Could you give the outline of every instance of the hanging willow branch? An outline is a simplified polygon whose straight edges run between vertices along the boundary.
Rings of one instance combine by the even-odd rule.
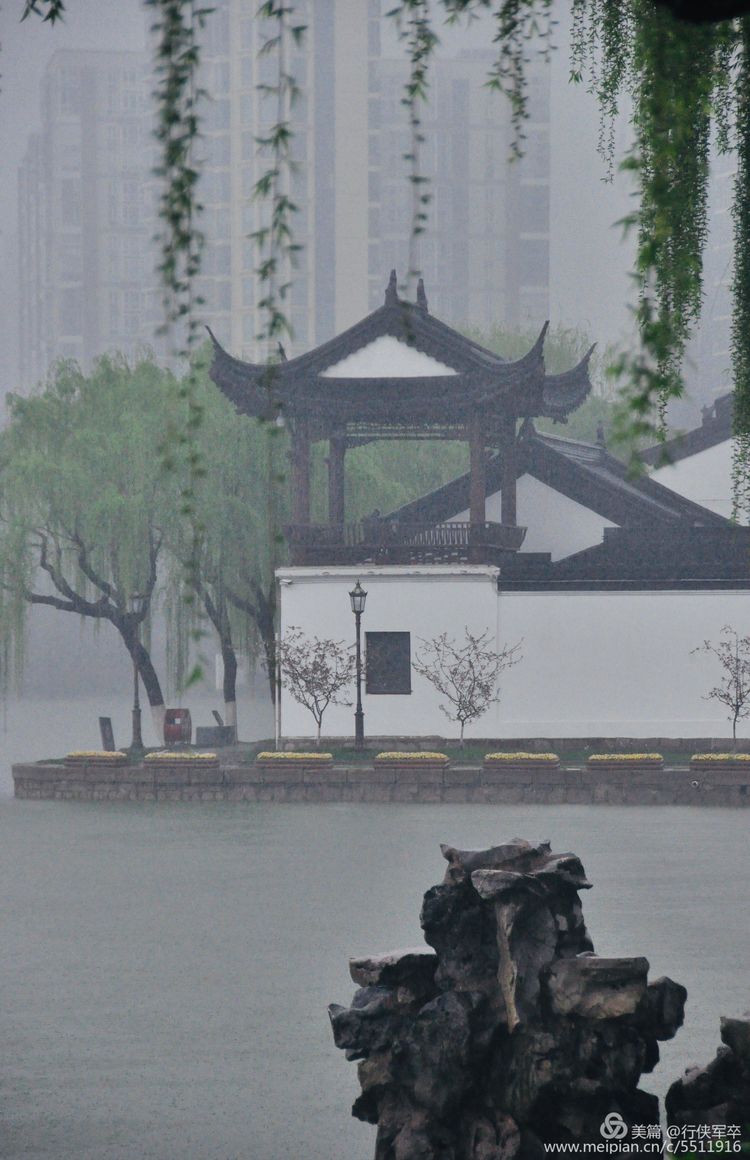
[[[194,281],[200,271],[204,237],[197,223],[202,208],[196,194],[199,173],[194,161],[194,152],[200,133],[198,108],[205,93],[196,85],[200,58],[199,34],[211,9],[183,0],[145,0],[156,16],[151,28],[156,44],[157,105],[159,118],[155,134],[160,146],[160,161],[154,173],[163,180],[158,213],[161,224],[159,272],[164,292],[165,323],[162,330],[170,335],[174,354],[189,360],[199,340],[200,326],[195,310],[203,301],[194,294]],[[166,466],[173,467],[176,461],[188,470],[181,491],[182,514],[193,520],[194,538],[199,541],[200,529],[195,519],[195,485],[204,473],[195,433],[202,420],[202,407],[198,399],[195,372],[191,367],[178,388],[186,410],[185,429],[169,432],[163,450]]]
[[[639,298],[636,317],[641,337],[641,351],[622,356],[617,369],[626,383],[618,421],[619,434],[633,448],[638,437],[666,435],[665,413],[669,400],[683,394],[682,366],[686,345],[700,317],[703,296],[702,275],[707,228],[709,161],[712,130],[720,152],[728,151],[739,137],[738,104],[742,99],[742,83],[736,74],[737,32],[736,23],[685,23],[651,0],[574,0],[574,78],[579,79],[585,65],[602,114],[601,144],[612,167],[612,126],[623,94],[633,97],[634,145],[621,167],[635,177],[639,208],[622,223],[637,230],[638,246],[634,275]],[[748,331],[734,349],[734,384],[739,396],[743,391],[740,344],[750,342]],[[735,277],[735,312],[744,313],[742,282]],[[739,263],[748,243],[737,233],[736,259]],[[742,407],[737,411],[736,432],[740,436]]]
[[[635,276],[639,300],[636,315],[642,341],[640,353],[622,359],[618,370],[627,375],[626,408],[619,421],[620,434],[636,435],[665,434],[667,402],[683,393],[682,365],[686,344],[699,317],[702,303],[702,265],[706,235],[714,53],[718,34],[713,27],[683,27],[675,37],[673,18],[664,10],[655,9],[647,0],[640,0],[637,19],[611,27],[605,51],[609,58],[619,54],[619,73],[613,78],[619,85],[629,76],[635,85],[635,144],[620,168],[633,174],[639,190],[639,209],[623,223],[638,230]],[[604,89],[603,113],[610,118],[615,110],[616,91],[609,80]]]
[[[22,21],[26,19],[31,15],[39,16],[43,21],[53,24],[58,20],[63,18],[65,11],[65,0],[25,0],[24,9],[21,18]]]
[[[734,425],[735,437],[732,466],[733,490],[733,518],[750,517],[750,16],[741,21],[741,48],[736,83],[738,98],[736,130],[738,165],[735,179],[733,209],[734,239],[734,272],[733,283],[734,309],[732,331],[732,352],[735,384],[734,407]]]
[[[202,303],[193,286],[201,268],[204,235],[197,225],[202,208],[197,196],[199,173],[193,156],[200,137],[199,105],[205,94],[197,82],[200,60],[199,36],[212,9],[200,6],[195,0],[145,0],[154,15],[151,31],[155,41],[156,100],[159,119],[154,133],[160,147],[160,158],[154,174],[162,179],[158,212],[161,228],[157,239],[160,249],[159,271],[163,290],[164,323],[159,332],[168,334],[173,355],[187,364],[186,373],[180,378],[177,392],[181,405],[181,417],[167,428],[160,450],[165,470],[178,470],[180,513],[189,524],[192,546],[185,563],[185,612],[192,619],[198,616],[196,597],[204,529],[197,513],[197,489],[206,472],[197,435],[204,417],[199,395],[198,370],[193,356],[202,334],[196,310]],[[204,669],[199,662],[188,678],[188,685],[200,679]],[[202,634],[196,621],[192,635],[197,642]]]
[[[516,160],[523,155],[524,125],[528,112],[528,101],[526,72],[528,43],[535,39],[543,58],[548,55],[550,44],[550,15],[552,0],[505,0],[494,9],[496,30],[492,41],[499,52],[489,75],[488,87],[505,95],[510,104],[512,132],[511,154]]]
[[[409,149],[402,156],[409,166],[408,175],[412,196],[409,242],[408,268],[404,292],[407,296],[412,280],[419,277],[418,240],[427,227],[429,206],[431,199],[428,177],[422,172],[421,151],[425,138],[422,128],[422,113],[426,105],[429,88],[428,75],[430,59],[439,41],[431,26],[429,0],[402,0],[399,5],[387,14],[396,21],[400,39],[406,44],[409,66],[409,74],[403,90],[402,104],[407,110],[410,139]]]
[[[255,274],[262,291],[259,301],[260,327],[255,338],[266,352],[265,388],[267,395],[267,413],[265,418],[266,528],[270,554],[267,587],[253,604],[255,610],[263,606],[267,611],[263,634],[272,698],[276,699],[276,640],[273,629],[276,612],[275,572],[283,539],[279,524],[279,490],[285,483],[285,473],[278,464],[278,445],[284,422],[280,401],[276,397],[276,365],[286,357],[281,338],[293,339],[293,329],[285,306],[292,286],[292,271],[301,246],[295,241],[293,224],[298,208],[290,196],[291,178],[295,168],[292,156],[293,135],[291,111],[301,92],[288,66],[289,46],[301,47],[307,27],[295,21],[294,5],[267,0],[258,9],[258,19],[270,22],[271,31],[260,46],[258,56],[276,55],[276,75],[274,84],[259,83],[256,88],[261,100],[275,101],[275,120],[266,133],[255,137],[259,158],[268,158],[267,167],[258,177],[253,190],[253,200],[263,217],[259,226],[250,235],[259,256]],[[260,627],[261,620],[256,611],[255,618]]]
[[[276,356],[278,344],[283,336],[293,337],[291,323],[283,307],[292,287],[291,270],[300,247],[294,240],[292,220],[299,209],[289,195],[290,178],[293,170],[291,110],[301,93],[287,63],[289,41],[300,47],[306,26],[294,23],[294,6],[267,0],[258,9],[258,19],[273,22],[274,30],[262,43],[258,53],[259,57],[275,54],[277,64],[275,84],[257,84],[256,89],[262,99],[276,100],[276,119],[266,134],[255,136],[259,157],[269,157],[269,165],[254,184],[253,199],[267,215],[266,220],[249,235],[257,248],[260,260],[255,273],[263,291],[258,306],[262,322],[256,339],[266,346],[269,363]]]

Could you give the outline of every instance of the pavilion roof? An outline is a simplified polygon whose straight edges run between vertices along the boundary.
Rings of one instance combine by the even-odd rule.
[[[430,315],[421,281],[416,304],[398,297],[394,271],[382,306],[342,333],[308,353],[272,366],[245,362],[228,354],[211,333],[214,349],[210,376],[242,414],[270,418],[281,412],[287,418],[309,420],[313,437],[323,437],[334,432],[357,438],[453,435],[464,429],[472,414],[479,413],[489,434],[494,421],[539,416],[558,420],[566,417],[584,401],[591,389],[588,371],[590,350],[578,365],[563,374],[546,375],[544,364],[545,324],[532,348],[520,359],[509,362]],[[440,365],[434,374],[400,374],[365,377],[330,371],[350,356],[389,336]]]

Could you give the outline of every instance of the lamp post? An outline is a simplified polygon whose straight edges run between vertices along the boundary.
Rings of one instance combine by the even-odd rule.
[[[139,692],[139,674],[136,662],[134,660],[133,665],[133,691],[134,693],[132,715],[132,740],[130,749],[136,756],[143,753],[144,749],[142,737],[141,722],[141,712]]]
[[[362,668],[361,657],[361,616],[364,611],[367,593],[361,586],[359,579],[354,588],[349,594],[352,611],[355,615],[356,633],[356,687],[357,691],[355,715],[355,749],[363,749],[364,739],[364,715],[362,706],[361,689]]]

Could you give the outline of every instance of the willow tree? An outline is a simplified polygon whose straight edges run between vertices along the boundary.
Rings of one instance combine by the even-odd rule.
[[[204,416],[195,436],[203,468],[194,490],[193,510],[201,529],[197,547],[189,520],[175,521],[168,538],[170,553],[179,567],[172,570],[169,605],[171,666],[178,678],[186,672],[191,651],[191,633],[203,615],[215,635],[222,661],[225,723],[237,729],[236,686],[239,652],[252,660],[261,652],[270,678],[269,685],[273,697],[275,664],[275,592],[274,563],[283,559],[283,544],[277,541],[279,523],[283,525],[287,506],[285,480],[270,480],[266,427],[238,413],[207,377],[205,359],[199,357],[193,369],[196,384],[195,397]],[[185,602],[183,584],[185,566],[191,567],[195,602]],[[285,451],[283,432],[277,428],[274,462],[282,460]],[[277,493],[278,509],[269,520],[268,497],[272,490]]]
[[[20,668],[28,607],[42,604],[98,624],[110,624],[129,654],[145,688],[158,737],[163,733],[164,703],[162,688],[147,642],[167,530],[178,508],[174,482],[161,473],[159,450],[165,417],[180,407],[173,378],[146,359],[131,368],[123,358],[104,357],[87,377],[72,363],[58,364],[45,387],[28,398],[9,397],[10,422],[0,437],[0,621],[2,625],[3,677]]]

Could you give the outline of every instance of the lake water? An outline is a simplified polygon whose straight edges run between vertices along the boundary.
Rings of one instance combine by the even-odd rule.
[[[718,1043],[718,1016],[750,1008],[750,856],[748,812],[681,808],[353,805],[33,803],[12,800],[8,767],[0,800],[0,1133],[0,1156],[30,1160],[371,1160],[375,1130],[350,1118],[357,1072],[332,1045],[326,1003],[350,1000],[347,956],[420,941],[418,917],[422,893],[444,874],[438,843],[484,846],[512,837],[550,838],[554,849],[578,852],[595,887],[583,896],[587,922],[599,954],[646,954],[653,978],[664,972],[688,986],[687,1026],[662,1051],[662,1062],[647,1084],[660,1095],[690,1061],[708,1062]],[[11,706],[5,757],[40,756],[71,744],[94,745],[96,718],[88,706]]]

